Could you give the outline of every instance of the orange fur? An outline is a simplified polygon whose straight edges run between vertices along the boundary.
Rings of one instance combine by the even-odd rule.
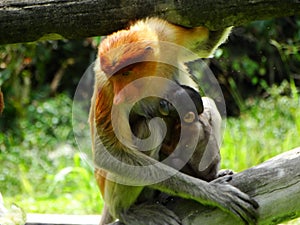
[[[176,63],[184,61],[186,56],[181,54],[183,50],[179,48],[171,51],[162,47],[160,43],[169,43],[193,50],[201,57],[206,57],[210,56],[212,52],[211,48],[213,43],[208,43],[209,31],[206,27],[186,28],[177,26],[157,18],[149,18],[137,22],[133,24],[127,29],[116,32],[104,39],[99,46],[98,55],[100,66],[99,68],[104,72],[108,80],[112,83],[114,90],[114,94],[116,97],[115,103],[123,100],[121,96],[117,96],[118,92],[125,86],[134,80],[144,76],[160,76],[179,81],[181,83],[191,86],[195,86],[192,80],[186,76],[174,78],[173,69],[165,65],[160,65],[157,69],[157,63],[149,63],[150,61],[155,62],[166,59],[172,63]],[[126,73],[131,73],[129,77],[121,76]]]

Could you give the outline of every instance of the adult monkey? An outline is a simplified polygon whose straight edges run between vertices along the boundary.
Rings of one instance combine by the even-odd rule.
[[[167,133],[159,151],[159,160],[172,167],[177,169],[186,174],[207,181],[211,181],[219,177],[232,174],[232,170],[223,170],[219,171],[220,157],[220,153],[219,149],[221,138],[221,117],[213,100],[207,97],[201,98],[198,92],[188,86],[181,85],[175,89],[168,92],[166,97],[169,101],[163,98],[149,97],[143,99],[137,102],[133,107],[130,113],[129,120],[133,134],[140,138],[144,138],[150,135],[148,124],[151,119],[158,117],[163,118],[167,128]],[[151,196],[151,192],[148,190],[142,194],[140,198],[147,199],[148,208],[152,207],[157,208],[157,203],[165,205],[169,205],[169,199],[173,199],[177,201],[172,197],[163,193],[156,193]],[[186,93],[193,101],[194,105],[187,105],[184,96]],[[181,119],[174,105],[174,103],[181,108],[182,117]],[[198,137],[198,141],[196,146],[190,146],[190,144]],[[104,220],[107,213],[102,214]],[[184,136],[179,136],[181,132],[185,134]],[[189,147],[196,148],[190,150]],[[120,224],[118,221],[114,225]],[[188,152],[192,151],[192,155]]]
[[[95,67],[95,84],[90,113],[90,118],[96,178],[109,213],[115,219],[119,219],[122,223],[130,225],[153,224],[181,224],[174,213],[160,205],[138,204],[139,197],[145,187],[180,197],[194,200],[202,204],[216,206],[240,218],[247,224],[255,224],[257,203],[247,195],[236,188],[228,184],[213,182],[208,183],[202,180],[178,172],[173,168],[157,161],[160,146],[153,147],[146,152],[132,141],[132,135],[127,126],[129,111],[126,104],[135,100],[141,96],[150,94],[152,86],[148,84],[157,78],[165,79],[183,84],[192,83],[191,78],[185,75],[178,75],[175,67],[161,62],[164,57],[180,64],[184,57],[180,51],[163,48],[163,41],[183,46],[194,51],[201,57],[208,57],[219,45],[225,41],[231,29],[215,32],[211,32],[203,27],[189,29],[174,25],[158,18],[149,18],[137,22],[125,30],[119,31],[109,36],[100,44]],[[169,82],[160,82],[154,82],[156,90],[162,97],[170,88]],[[163,133],[163,129],[153,129],[154,138],[159,141]],[[112,113],[114,106],[120,106],[116,114]],[[113,125],[114,120],[119,126],[116,130]],[[143,120],[139,126],[143,126]]]

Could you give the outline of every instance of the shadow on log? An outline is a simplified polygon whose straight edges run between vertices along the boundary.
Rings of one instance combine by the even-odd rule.
[[[300,216],[300,147],[279,155],[261,164],[236,174],[232,176],[230,183],[251,196],[260,204],[259,213],[258,224],[277,224]],[[243,224],[230,215],[217,208],[202,206],[195,202],[183,199],[174,199],[168,203],[167,207],[173,210],[183,221],[183,225],[196,225],[201,224],[210,225],[223,224],[221,225]]]

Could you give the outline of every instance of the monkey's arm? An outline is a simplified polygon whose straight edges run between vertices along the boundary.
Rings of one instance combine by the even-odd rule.
[[[169,194],[178,196],[183,198],[192,199],[200,203],[219,207],[223,210],[231,213],[245,221],[246,223],[251,224],[255,223],[257,203],[248,196],[231,185],[224,183],[220,184],[216,182],[208,183],[199,179],[194,178],[179,172],[174,169],[163,164],[155,160],[140,152],[125,148],[121,149],[113,148],[103,148],[102,144],[101,144],[96,136],[95,159],[95,166],[103,169],[109,172],[107,179],[111,179],[115,183],[120,183],[134,185],[148,185],[153,188]],[[128,186],[129,188],[128,193],[130,193],[132,186]],[[135,165],[140,167],[134,169]],[[119,194],[124,194],[124,192]]]
[[[203,97],[202,99],[204,111],[199,115],[197,123],[200,123],[200,127],[203,131],[204,135],[199,137],[198,143],[192,157],[190,158],[189,163],[190,165],[196,173],[197,177],[205,180],[210,181],[216,178],[219,170],[220,158],[221,131],[221,126],[222,120],[218,110],[213,100],[207,97]]]

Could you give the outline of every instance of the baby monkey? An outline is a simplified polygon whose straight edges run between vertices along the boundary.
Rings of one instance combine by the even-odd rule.
[[[131,112],[129,119],[133,133],[140,138],[145,138],[139,134],[144,133],[135,127],[136,114],[144,117],[148,120],[152,118],[158,117],[162,118],[167,128],[168,129],[159,152],[159,161],[163,161],[166,164],[187,174],[201,179],[206,181],[210,181],[218,177],[220,161],[220,153],[219,149],[221,138],[221,117],[213,100],[207,97],[201,98],[198,92],[188,86],[182,85],[175,90],[171,90],[166,93],[166,98],[148,97],[136,103]],[[193,104],[186,104],[186,95],[190,98]],[[177,107],[177,110],[174,106],[174,103]],[[177,112],[180,111],[181,116]],[[149,135],[150,130],[147,133]]]

